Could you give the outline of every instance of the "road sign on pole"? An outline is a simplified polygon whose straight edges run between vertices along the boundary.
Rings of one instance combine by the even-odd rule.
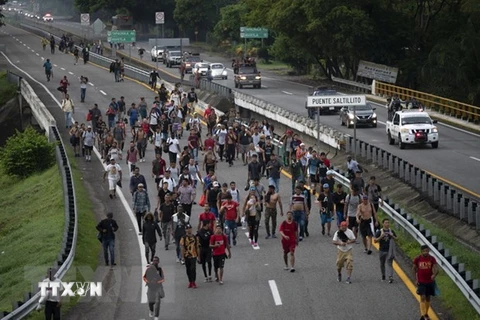
[[[307,107],[311,107],[315,108],[320,107],[340,107],[347,106],[366,105],[366,95],[335,95],[333,96],[308,96]]]
[[[134,30],[115,30],[113,31],[108,31],[107,34],[107,41],[111,43],[127,43],[136,42],[136,31]]]
[[[80,15],[81,25],[84,26],[89,26],[90,24],[90,15],[87,13],[83,13]]]
[[[164,12],[156,12],[155,15],[155,24],[164,24],[165,20],[165,17]]]
[[[244,27],[240,27],[240,37],[245,39],[249,38],[254,39],[259,39],[268,38],[268,29],[264,28],[256,28]]]

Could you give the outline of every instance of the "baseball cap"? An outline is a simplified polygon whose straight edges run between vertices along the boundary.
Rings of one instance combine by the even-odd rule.
[[[92,128],[89,124],[87,128]]]
[[[329,175],[333,175],[334,173],[334,171],[332,170],[328,170],[326,174]]]
[[[143,183],[139,183],[137,187],[144,187]]]
[[[349,224],[345,221],[342,221],[340,224],[341,227],[347,227],[348,225]]]
[[[303,143],[301,143],[300,146],[305,146],[305,144]]]
[[[215,181],[213,183],[214,188],[215,187],[219,187],[220,186],[219,182]]]
[[[327,183],[326,182],[323,186],[324,190],[326,188],[329,188],[329,184]]]
[[[363,195],[362,197],[364,200],[369,198],[368,197],[367,195]]]
[[[189,224],[188,224],[184,227],[187,229],[191,229],[193,227]]]
[[[275,189],[275,186],[273,185],[269,185],[270,190],[271,189]]]

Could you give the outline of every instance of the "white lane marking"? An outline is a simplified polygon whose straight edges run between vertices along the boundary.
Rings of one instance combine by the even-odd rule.
[[[480,162],[480,159],[472,156],[469,157],[472,159]]]
[[[130,207],[130,206],[123,193],[121,188],[117,186],[116,188],[116,192],[121,201],[125,208],[137,234],[139,233],[139,231],[135,215]],[[52,100],[56,102],[59,108],[62,106],[58,100],[44,84],[38,81],[25,71],[23,70],[13,63],[11,61],[3,51],[0,52],[10,64],[18,70],[26,75],[33,81],[42,87],[50,96]],[[147,297],[147,287],[143,283],[142,279],[143,275],[143,269],[137,278],[140,279],[141,292],[142,290],[141,299],[141,303],[144,304],[148,302]],[[146,266],[147,262],[145,258],[145,246],[141,242],[140,236],[137,241],[139,249],[142,262],[142,266]],[[101,155],[96,147],[94,147],[94,152],[100,162],[105,169],[106,166],[101,159]],[[72,121],[75,121],[72,116]]]
[[[43,57],[41,57],[41,60],[45,60],[45,58]]]
[[[286,91],[282,91],[282,93],[284,93],[288,95],[294,95],[291,93]]]
[[[88,83],[90,86],[94,86],[94,84],[90,82]]]
[[[25,42],[23,45],[26,46]]]
[[[269,280],[269,285],[272,292],[272,295],[276,306],[282,305],[282,301],[276,284],[275,280]]]
[[[65,71],[65,68],[61,67],[60,69],[64,71]]]
[[[54,66],[54,67],[58,67],[55,63]]]
[[[68,72],[70,75],[74,75],[74,73],[70,71]]]
[[[268,87],[263,85],[262,84],[262,88],[268,89]]]
[[[385,125],[386,125],[386,123],[381,121],[377,120],[377,124],[378,123]]]
[[[463,133],[474,136],[479,137],[480,137],[480,134],[478,134],[465,130],[456,127],[445,123],[440,121],[438,121],[438,124]]]
[[[99,90],[102,94],[106,96],[108,94],[103,91],[103,90]]]
[[[257,246],[251,245],[254,250],[259,250],[260,248],[257,242]],[[250,244],[249,232],[246,232],[245,234]]]
[[[36,53],[37,56],[39,56],[39,53]]]

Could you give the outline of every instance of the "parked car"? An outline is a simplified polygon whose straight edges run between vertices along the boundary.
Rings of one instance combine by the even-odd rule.
[[[365,125],[373,127],[377,127],[377,114],[373,111],[377,108],[373,108],[369,102],[365,105],[357,106],[346,106],[341,108],[340,113],[341,125],[345,125],[349,128],[353,127],[356,121],[356,126],[363,126]],[[355,112],[353,111],[355,107]],[[356,120],[354,119],[356,115]]]
[[[222,79],[226,80],[228,77],[228,75],[226,67],[221,63],[211,63],[210,65],[210,69],[211,77],[214,79]]]

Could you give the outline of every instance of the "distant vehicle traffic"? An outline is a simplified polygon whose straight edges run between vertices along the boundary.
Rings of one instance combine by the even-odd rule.
[[[195,75],[200,75],[201,77],[205,77],[208,75],[209,67],[210,67],[208,63],[207,63],[199,62],[201,63],[197,63],[194,65],[193,72],[191,72]]]
[[[167,68],[171,68],[176,65],[181,65],[182,57],[181,51],[169,51],[166,63]]]
[[[226,80],[228,77],[228,75],[226,67],[221,63],[211,63],[210,66],[210,72],[212,79],[222,79]]]
[[[151,60],[154,61],[163,60],[163,56],[165,49],[164,47],[160,47],[154,46],[151,50]]]
[[[163,53],[163,57],[162,61],[165,66],[167,61],[168,60],[168,56],[170,51],[180,51],[181,48],[176,46],[165,46],[164,49]]]
[[[432,148],[438,148],[439,142],[438,128],[434,125],[438,122],[431,119],[427,112],[419,111],[401,110],[394,113],[392,120],[387,120],[386,127],[387,138],[390,145],[393,145],[396,141],[401,149],[404,149],[407,144],[431,144]]]
[[[46,22],[53,22],[53,16],[50,14],[48,13],[43,16],[43,21]]]
[[[356,121],[356,126],[365,126],[377,127],[377,114],[373,111],[377,108],[373,108],[370,103],[365,104],[367,105],[355,106],[355,113],[354,110],[354,106],[346,106],[341,108],[340,112],[341,126],[345,125],[349,128],[353,127]],[[356,120],[354,119],[356,115]]]
[[[261,77],[260,73],[255,66],[247,64],[243,64],[245,65],[240,65],[236,74],[234,74],[234,84],[235,88],[239,88],[241,89],[245,86],[251,86],[254,88],[261,88]]]
[[[193,68],[196,63],[202,62],[204,61],[200,58],[200,54],[198,53],[192,53],[184,57],[182,64],[185,74],[191,73],[193,72]]]

